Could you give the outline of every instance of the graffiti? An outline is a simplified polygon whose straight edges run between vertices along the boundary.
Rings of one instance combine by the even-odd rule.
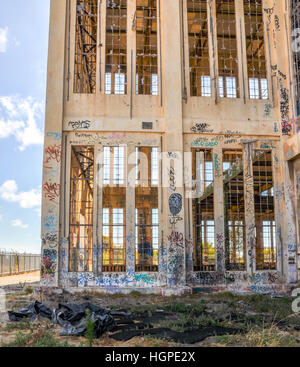
[[[76,121],[70,121],[68,124],[68,126],[72,126],[73,131],[74,130],[83,129],[88,129],[90,127],[91,121],[89,120],[80,120]]]
[[[223,283],[225,278],[223,273],[205,272],[197,272],[189,275],[189,281],[193,282],[191,283],[196,283],[202,285],[212,285],[221,284]]]
[[[175,228],[177,223],[183,220],[183,218],[177,215],[170,215],[169,218],[169,222],[173,229]]]
[[[174,216],[178,214],[179,214],[182,209],[182,195],[175,193],[169,197],[169,207],[170,211]]]
[[[276,15],[274,16],[275,24],[275,29],[276,31],[280,31],[280,23],[278,15]]]
[[[290,122],[288,121],[282,121],[282,131],[283,135],[290,135],[291,131],[292,131],[292,127]]]
[[[182,248],[184,247],[183,244],[184,243],[183,234],[176,231],[172,230],[171,234],[168,237],[168,242],[172,245],[178,246]]]
[[[49,162],[53,161],[57,163],[60,163],[61,161],[62,149],[61,145],[57,145],[55,144],[49,146],[44,150],[45,154],[44,168],[48,169],[52,169],[53,168]]]
[[[135,276],[135,280],[138,282],[142,281],[143,282],[147,284],[154,284],[154,278],[149,276],[148,274],[136,274]]]
[[[266,143],[262,143],[264,144],[261,144],[260,148],[263,149],[269,149],[267,150],[272,149],[276,149],[276,146],[272,145],[273,144],[270,145]]]
[[[225,129],[224,137],[225,139],[229,139],[235,136],[238,138],[241,138],[241,132],[236,130],[236,131],[231,130],[227,129],[226,131]]]
[[[178,285],[180,280],[180,278],[183,273],[183,255],[181,254],[176,254],[172,256],[171,256],[168,263],[168,274],[172,276],[168,279],[169,286],[170,285]]]
[[[215,175],[216,177],[220,177],[221,176],[220,167],[220,161],[217,153],[215,153],[214,156],[214,163]]]
[[[238,140],[236,139],[230,139],[225,141],[224,140],[224,144],[234,144],[238,142]]]
[[[281,85],[280,90],[280,106],[281,118],[282,122],[290,120],[289,119],[289,96],[287,88],[286,88]]]
[[[209,130],[207,129],[209,126],[209,124],[205,123],[196,123],[191,129],[192,132],[199,133],[212,133],[213,131],[213,129]]]
[[[167,152],[167,154],[168,158],[173,159],[178,159],[178,156],[176,152]]]
[[[230,285],[230,287],[235,286],[239,287],[243,285],[249,290],[250,286],[253,291],[258,290],[258,287],[267,286],[275,284],[279,279],[279,274],[276,272],[258,273],[251,275],[244,272],[217,272],[197,272],[188,274],[188,280],[193,284],[212,286],[226,284]]]
[[[41,276],[46,280],[50,280],[55,276],[57,257],[57,250],[51,249],[44,249],[43,251],[41,269]]]
[[[266,117],[269,117],[271,112],[271,110],[273,107],[272,103],[266,103],[264,107],[264,112]]]
[[[88,278],[85,274],[79,274],[78,277],[78,286],[81,287],[85,287],[87,284],[89,279]]]
[[[269,271],[268,276],[268,281],[271,283],[275,283],[279,278],[278,274],[276,273],[270,273]]]
[[[250,286],[246,287],[249,288],[247,289],[255,293],[264,294],[272,294],[276,293],[276,290],[267,286],[260,286],[252,285],[254,286]]]
[[[44,224],[44,227],[47,228],[48,231],[52,231],[58,228],[58,222],[55,217],[56,216],[50,215],[52,216],[45,216],[43,220]]]
[[[268,25],[270,25],[271,21],[271,17],[274,12],[274,7],[270,8],[264,8],[264,12],[267,14],[268,20]]]
[[[220,271],[224,268],[223,264],[224,256],[224,237],[223,233],[217,233],[217,239],[216,237],[217,243],[216,242],[217,260],[217,270]]]
[[[169,186],[172,191],[176,191],[176,186],[175,173],[175,169],[172,167],[170,167],[169,172]]]
[[[57,247],[58,243],[58,235],[55,233],[45,233],[42,239],[43,245],[44,246],[50,246],[48,247],[53,248]]]
[[[278,73],[281,78],[285,80],[287,79],[287,78],[286,74],[282,73],[278,68]]]
[[[48,137],[50,137],[54,139],[55,140],[61,140],[62,136],[62,134],[61,133],[51,132],[47,132],[46,135]]]
[[[129,243],[131,243],[135,241],[135,235],[131,233],[132,234],[130,234],[126,237],[126,241]]]
[[[189,239],[185,239],[185,245],[187,249],[192,249],[193,247],[193,241]]]
[[[49,199],[52,203],[53,202],[60,196],[60,184],[47,182],[43,185],[43,189],[45,197]]]
[[[204,141],[201,139],[198,140],[198,139],[193,142],[192,142],[191,146],[194,147],[211,147],[218,146],[218,142],[215,141],[214,143],[213,141],[209,142]]]

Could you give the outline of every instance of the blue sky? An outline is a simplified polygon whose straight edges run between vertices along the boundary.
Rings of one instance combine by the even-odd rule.
[[[44,105],[45,101],[49,14],[50,0],[12,0],[1,3],[0,22],[0,249],[23,251],[40,253],[40,194],[42,179]]]

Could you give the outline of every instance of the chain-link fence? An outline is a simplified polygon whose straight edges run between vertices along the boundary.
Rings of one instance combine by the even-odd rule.
[[[29,254],[25,253],[25,254],[12,253],[0,252],[0,276],[4,276],[9,275],[21,273],[35,271],[40,269],[41,257],[40,255],[33,254]]]

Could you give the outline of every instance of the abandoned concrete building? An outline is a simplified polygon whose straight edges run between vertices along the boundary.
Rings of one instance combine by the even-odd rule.
[[[300,40],[300,3],[296,0],[51,0],[48,72],[42,196],[42,285],[52,287],[92,287],[108,292],[128,292],[135,290],[164,294],[180,294],[204,288],[225,289],[235,292],[275,293],[300,281],[300,249],[299,230],[300,208],[300,140],[298,118],[300,111]]]

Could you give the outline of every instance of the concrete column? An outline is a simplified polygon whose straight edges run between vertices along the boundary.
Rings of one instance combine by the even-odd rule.
[[[162,24],[163,56],[162,60],[163,66],[163,81],[165,117],[165,128],[167,132],[164,137],[164,152],[168,153],[164,155],[163,168],[164,178],[163,182],[164,190],[163,198],[164,212],[166,216],[165,229],[164,233],[167,246],[167,283],[169,287],[185,286],[186,282],[185,245],[184,210],[183,164],[183,144],[182,111],[183,86],[182,85],[182,57],[181,40],[182,36],[181,27],[181,10],[179,1],[169,0],[165,0],[161,3],[162,11]],[[177,60],[176,64],[173,60]]]
[[[274,43],[278,50],[276,63],[277,65],[276,73],[277,77],[278,93],[279,104],[278,113],[278,117],[281,125],[282,139],[282,144],[287,140],[288,136],[292,131],[294,110],[292,95],[292,83],[290,78],[292,77],[291,62],[289,53],[290,49],[289,38],[286,31],[289,26],[289,15],[288,8],[285,7],[285,2],[276,2],[274,9],[274,14],[282,14],[279,18],[279,29],[275,32],[274,39]],[[297,252],[296,224],[295,201],[294,179],[293,172],[293,165],[284,159],[283,151],[281,151],[281,156],[283,164],[281,171],[281,176],[284,182],[284,198],[285,204],[283,212],[284,214],[285,228],[283,236],[284,250],[283,264],[284,272],[287,276],[286,279],[289,283],[293,283],[297,281],[297,260],[296,256]],[[273,16],[271,18],[271,26],[275,29]],[[289,128],[291,131],[289,134]]]
[[[215,240],[216,262],[216,271],[219,273],[224,273],[225,269],[225,245],[224,238],[225,240],[224,225],[224,206],[223,173],[222,148],[216,148],[213,150],[214,170],[214,205],[215,227]]]
[[[58,286],[58,280],[59,237],[60,223],[60,207],[61,179],[62,135],[63,105],[65,49],[66,32],[67,0],[52,0],[50,10],[50,24],[49,45],[48,68],[47,100],[46,111],[46,129],[45,133],[43,182],[42,189],[43,200],[42,211],[42,227],[41,231],[42,239],[42,249],[41,284],[48,286]]]
[[[297,253],[298,257],[298,266],[297,264],[298,272],[298,279],[300,279],[300,244],[299,240],[300,226],[300,161],[298,157],[297,159],[293,161],[293,163],[295,174],[295,189],[296,195],[295,200],[297,204],[296,205],[296,215],[297,219],[296,223],[297,229],[298,249]]]
[[[249,142],[244,143],[243,156],[244,178],[244,187],[245,209],[245,216],[246,248],[246,255],[247,273],[251,275],[255,272],[256,264],[256,235],[254,199],[253,176],[253,166],[252,162],[253,154],[253,143]]]
[[[127,164],[128,174],[126,194],[126,271],[129,277],[135,273],[135,145],[131,144],[127,146]]]
[[[283,175],[281,171],[283,163],[281,159],[280,152],[277,148],[272,154],[273,162],[272,160],[273,170],[274,197],[275,218],[276,228],[276,240],[277,262],[277,269],[281,274],[284,272],[283,263],[283,240],[284,226],[285,226],[283,218],[284,218],[284,209],[285,205],[283,185],[281,176]]]

